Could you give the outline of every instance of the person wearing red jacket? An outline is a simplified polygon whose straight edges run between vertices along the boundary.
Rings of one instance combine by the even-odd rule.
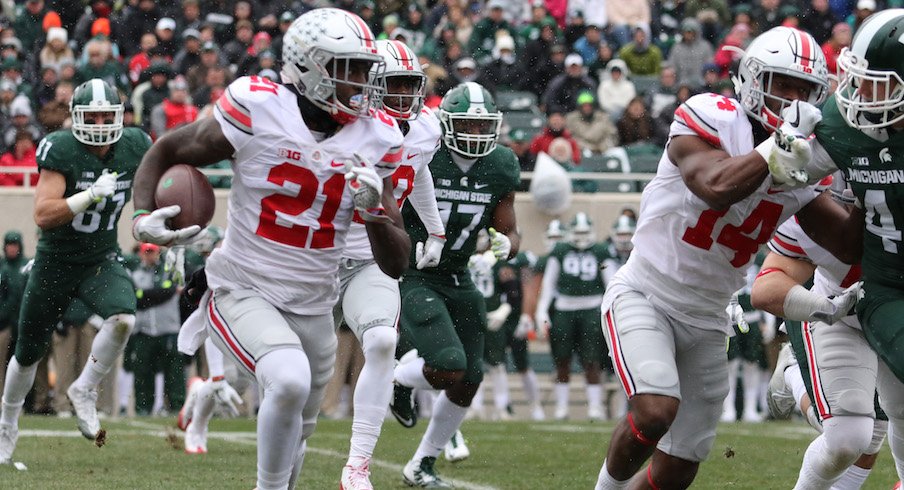
[[[542,132],[536,135],[531,142],[530,147],[530,153],[535,156],[541,152],[548,153],[549,147],[552,141],[557,138],[563,138],[568,141],[572,148],[573,159],[575,164],[580,164],[581,158],[581,153],[577,142],[566,128],[565,119],[564,115],[559,112],[554,112],[549,114],[547,123]]]
[[[16,133],[14,145],[10,151],[0,156],[0,172],[5,167],[31,167],[37,169],[35,143],[33,137],[30,132],[22,130]],[[0,186],[19,186],[23,185],[25,179],[23,174],[19,173],[0,173]],[[30,175],[30,184],[33,188],[37,183],[39,175],[36,171]]]

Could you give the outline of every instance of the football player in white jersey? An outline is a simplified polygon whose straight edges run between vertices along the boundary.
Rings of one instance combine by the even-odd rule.
[[[874,404],[879,359],[864,336],[859,320],[851,311],[860,291],[860,264],[851,265],[843,263],[808,237],[793,218],[783,223],[769,243],[770,251],[753,285],[752,302],[754,306],[789,320],[801,321],[804,350],[808,364],[814,404],[824,431],[809,446],[804,456],[796,488],[817,489],[837,488],[842,478],[853,481],[847,488],[859,488],[869,473],[868,467],[856,469],[850,466],[862,455],[876,455],[883,443],[888,421],[878,419]],[[813,277],[815,282],[811,291],[801,285]]]
[[[604,332],[617,376],[630,400],[628,414],[614,430],[596,488],[656,487],[683,488],[692,484],[699,465],[711,450],[728,385],[725,337],[733,333],[725,310],[733,293],[744,285],[744,275],[759,246],[767,242],[778,225],[796,212],[804,229],[813,230],[828,249],[851,261],[856,255],[858,232],[843,233],[840,228],[860,229],[846,210],[810,187],[788,190],[782,185],[800,181],[811,154],[805,140],[819,119],[815,105],[824,101],[828,89],[826,64],[822,52],[810,34],[780,26],[758,36],[743,55],[735,82],[740,101],[714,94],[695,95],[677,109],[668,144],[655,176],[643,193],[632,254],[607,287],[602,308]],[[652,454],[651,464],[643,473],[637,473]]]
[[[349,457],[341,475],[340,488],[346,490],[364,490],[373,488],[369,479],[369,465],[391,397],[400,301],[398,281],[382,272],[375,262],[367,232],[362,220],[353,219],[339,271],[340,285],[340,300],[334,311],[336,322],[344,321],[356,335],[364,353],[365,363],[358,379],[354,395],[354,412]],[[433,267],[438,264],[445,241],[445,232],[436,202],[433,180],[428,164],[439,147],[441,130],[438,118],[424,104],[426,78],[417,57],[411,49],[401,42],[379,40],[376,46],[386,65],[385,70],[375,74],[375,83],[384,87],[383,110],[398,121],[399,126],[405,136],[403,147],[405,156],[399,163],[392,176],[393,192],[399,208],[407,198],[429,230],[427,242],[417,244],[417,268]]]
[[[206,330],[197,336],[195,348],[209,331],[220,350],[256,378],[262,397],[258,416],[257,487],[262,490],[292,488],[300,472],[306,441],[315,428],[325,385],[331,376],[337,344],[331,311],[338,298],[339,263],[354,212],[364,220],[376,263],[389,277],[399,277],[405,268],[410,246],[393,193],[391,176],[401,155],[402,135],[395,120],[375,107],[383,90],[369,80],[372,65],[383,65],[372,34],[362,18],[338,9],[314,9],[297,18],[286,33],[280,84],[255,76],[236,79],[216,103],[215,117],[203,119],[164,136],[151,148],[136,175],[136,214],[132,232],[139,240],[157,243],[180,242],[195,229],[168,230],[165,220],[179,212],[178,206],[155,209],[153,191],[162,173],[177,162],[201,166],[232,157],[234,176],[229,203],[228,230],[222,247],[214,251],[205,266],[210,290],[200,305],[207,313]]]

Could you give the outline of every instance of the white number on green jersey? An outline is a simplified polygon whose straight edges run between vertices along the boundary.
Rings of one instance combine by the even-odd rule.
[[[461,230],[457,238],[453,244],[451,250],[460,250],[478,225],[479,225],[486,207],[485,205],[465,204],[458,204],[456,205],[451,202],[445,201],[438,201],[437,206],[444,225],[448,234],[448,221],[453,211],[458,214],[472,215],[471,220],[466,227]]]
[[[42,161],[46,161],[47,155],[49,151],[53,144],[52,142],[48,142],[46,138],[41,140],[37,148],[36,153],[36,158]]]
[[[577,277],[583,281],[590,281],[597,277],[599,266],[596,258],[590,255],[582,254],[568,254],[563,258],[562,268],[565,273],[571,276]]]
[[[899,245],[898,244],[902,239],[902,232],[896,225],[892,214],[885,199],[885,192],[880,190],[870,189],[865,191],[864,201],[866,230],[882,239],[883,249],[887,252],[897,254]],[[875,225],[877,220],[880,225]]]
[[[119,192],[108,198],[103,199],[95,205],[93,210],[91,209],[85,211],[74,216],[72,223],[73,228],[78,231],[84,233],[92,233],[97,231],[101,226],[102,212],[110,201],[115,201],[115,209],[108,216],[108,222],[106,225],[106,230],[113,230],[126,201],[125,192]]]

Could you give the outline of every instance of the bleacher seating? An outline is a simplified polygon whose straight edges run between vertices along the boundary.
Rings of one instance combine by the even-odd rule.
[[[660,85],[660,82],[658,76],[644,76],[634,75],[629,79],[634,83],[637,95],[645,95],[650,91],[658,89]]]
[[[512,112],[534,112],[539,114],[537,94],[525,91],[499,91],[496,95],[496,100],[497,106],[503,113]]]
[[[648,143],[640,143],[624,147],[629,163],[631,172],[644,173],[655,173],[662,155],[663,148],[654,144]]]

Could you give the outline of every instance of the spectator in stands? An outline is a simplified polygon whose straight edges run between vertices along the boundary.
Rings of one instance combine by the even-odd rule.
[[[706,40],[712,43],[716,42],[726,26],[730,25],[731,19],[731,15],[726,0],[688,0],[685,6],[684,13],[685,17],[689,19],[696,19],[701,25],[701,37]]]
[[[618,52],[618,57],[624,61],[632,74],[640,76],[654,75],[658,75],[662,61],[662,53],[658,47],[650,43],[647,31],[644,27],[636,27],[633,31],[633,41],[623,46]]]
[[[462,57],[455,63],[451,72],[456,84],[475,81],[478,75],[477,66],[474,59],[470,57]]]
[[[643,143],[651,141],[653,134],[653,127],[652,120],[646,107],[641,97],[633,97],[627,107],[623,115],[618,121],[617,126],[620,144],[626,146],[635,143]]]
[[[575,168],[575,155],[580,153],[575,153],[575,151],[569,140],[559,137],[551,141],[547,150],[548,155],[566,170],[571,171]]]
[[[3,258],[0,262],[0,387],[5,380],[7,359],[10,354],[9,348],[13,345],[11,341],[17,327],[20,307],[27,277],[23,270],[29,259],[24,253],[24,245],[21,232],[14,230],[9,230],[4,234]],[[4,176],[0,174],[0,185],[6,185],[3,181]]]
[[[780,5],[780,0],[760,0],[758,6],[754,8],[751,14],[756,32],[760,33],[765,32],[774,27],[780,25],[783,20],[779,11]]]
[[[493,94],[499,91],[509,91],[518,89],[525,74],[520,72],[515,51],[515,43],[513,37],[506,35],[502,35],[497,38],[495,47],[493,49],[493,60],[481,68],[477,81]]]
[[[121,53],[118,44],[112,40],[112,27],[109,19],[105,18],[100,18],[95,20],[91,27],[90,32],[92,36],[91,39],[105,40],[110,43],[110,48],[111,58],[118,61],[121,57]],[[87,62],[87,56],[82,56],[80,60],[82,63]]]
[[[566,127],[565,118],[563,114],[559,112],[553,112],[548,115],[547,123],[543,130],[532,139],[530,146],[530,153],[535,156],[541,152],[549,153],[549,146],[555,138],[563,138],[568,141],[572,147],[574,158],[576,165],[580,163],[581,156],[578,144]]]
[[[471,37],[468,41],[468,50],[477,62],[483,65],[490,61],[493,48],[496,44],[496,33],[500,31],[512,32],[512,28],[503,16],[503,10],[508,0],[490,0],[487,4],[487,15],[475,25]]]
[[[810,2],[801,18],[802,22],[801,28],[809,33],[821,44],[827,42],[831,36],[833,27],[840,21],[831,9],[828,0],[810,0]],[[833,70],[829,73],[835,73]]]
[[[194,66],[189,69],[186,75],[190,90],[193,93],[202,86],[209,70],[216,67],[222,67],[219,49],[214,42],[208,41],[202,46],[200,64]]]
[[[68,35],[65,29],[58,27],[53,27],[48,30],[46,38],[46,42],[39,54],[39,62],[41,67],[50,66],[58,67],[61,62],[65,59],[75,61],[75,56],[73,52],[67,45],[68,39]]]
[[[87,43],[85,48],[88,58],[88,62],[79,67],[76,74],[76,85],[94,78],[101,78],[112,86],[119,88],[123,93],[128,94],[131,88],[128,78],[122,66],[111,58],[110,47],[109,41],[97,39],[93,39]]]
[[[577,40],[573,45],[575,50],[582,58],[585,65],[589,65],[597,59],[599,46],[602,41],[601,28],[595,25],[590,25],[585,28],[584,35]]]
[[[40,79],[33,93],[32,102],[35,107],[41,107],[50,102],[54,99],[56,87],[59,81],[59,77],[56,65],[47,65],[40,70]]]
[[[89,7],[85,9],[75,25],[72,38],[79,49],[83,48],[88,41],[95,35],[91,30],[96,20],[101,19],[107,19],[108,24],[113,10],[112,3],[108,0],[92,0],[88,3]]]
[[[14,102],[21,100],[28,102],[28,98],[23,95],[17,93],[17,88],[15,82],[0,77],[0,127],[3,127],[11,121],[11,108]]]
[[[238,64],[239,62],[251,46],[254,34],[252,22],[243,19],[236,24],[236,33],[235,38],[225,44],[223,48],[223,53],[229,64]]]
[[[269,51],[271,43],[271,36],[266,32],[261,31],[254,35],[251,46],[240,61],[235,75],[242,76],[254,74],[260,69],[259,64],[259,58],[262,53]]]
[[[858,0],[855,11],[847,18],[848,25],[851,25],[853,31],[856,32],[865,19],[874,13],[877,9],[877,5],[875,0]]]
[[[575,109],[578,95],[583,91],[596,91],[596,84],[591,78],[584,74],[582,57],[578,54],[572,53],[565,58],[565,73],[559,75],[550,82],[541,100],[544,110],[548,113],[554,112],[567,113]]]
[[[141,38],[140,51],[135,54],[128,62],[128,72],[130,81],[133,87],[139,83],[141,75],[146,69],[150,67],[152,54],[151,51],[158,46],[157,36],[153,33],[145,33]]]
[[[125,101],[123,109],[123,123],[124,127],[138,127],[135,121],[135,112],[134,107],[130,101]]]
[[[192,103],[188,93],[188,85],[184,77],[180,75],[168,82],[169,96],[158,105],[152,109],[150,116],[150,123],[151,135],[155,140],[167,132],[195,121],[198,115],[198,108]]]
[[[852,39],[852,32],[849,24],[842,22],[838,22],[832,29],[831,38],[823,44],[821,48],[825,56],[829,74],[837,74],[837,59],[842,49],[850,46]]]
[[[731,83],[726,79],[721,78],[719,67],[714,63],[706,63],[703,68],[703,80],[704,82],[699,91],[705,93],[713,93],[720,94],[726,85]]]
[[[753,20],[752,14],[753,10],[750,4],[745,3],[735,4],[732,8],[733,18],[731,25],[740,24],[746,24],[752,30],[750,31],[759,33]]]
[[[674,119],[674,113],[682,103],[683,103],[695,93],[692,87],[686,84],[682,84],[677,88],[675,101],[659,113],[653,120],[653,143],[660,146],[664,147],[668,140],[670,127]]]
[[[11,103],[10,111],[11,117],[8,123],[2,127],[3,144],[4,152],[12,149],[18,132],[28,132],[31,136],[33,141],[38,141],[43,137],[44,131],[35,120],[30,102],[24,98],[18,98]]]
[[[593,62],[588,65],[588,75],[595,80],[598,85],[604,77],[608,63],[616,57],[612,47],[607,41],[601,41],[598,46],[597,51],[597,55]]]
[[[569,16],[566,24],[563,30],[562,37],[566,45],[571,46],[573,50],[576,43],[585,35],[587,28],[584,17],[582,12],[578,12],[577,15]]]
[[[681,25],[681,41],[672,47],[669,56],[669,64],[675,68],[677,73],[678,83],[699,87],[703,84],[702,73],[703,65],[712,61],[714,53],[712,45],[700,37],[701,28],[699,23],[694,19],[685,19]]]
[[[202,23],[200,5],[198,0],[182,0],[181,5],[181,14],[175,18],[178,30],[182,32],[189,29],[195,29],[200,31],[200,28]]]
[[[169,95],[168,82],[173,76],[171,68],[167,63],[158,62],[151,65],[146,72],[149,78],[148,82],[138,85],[132,98],[132,102],[136,109],[137,123],[147,132],[149,132],[150,118],[150,112]],[[139,86],[143,89],[139,92]]]
[[[534,92],[539,97],[544,93],[550,81],[564,71],[564,61],[566,57],[566,50],[564,46],[560,44],[555,44],[550,48],[550,52],[548,56],[542,59],[536,65],[527,65],[525,59],[522,65],[522,73],[526,74],[527,78],[522,88]]]
[[[522,129],[513,129],[507,133],[507,138],[503,142],[508,145],[515,154],[518,159],[520,165],[521,171],[532,171],[534,167],[536,156],[530,151],[531,139],[527,133]]]
[[[190,67],[194,66],[200,63],[201,55],[201,49],[200,32],[193,28],[189,28],[182,32],[181,36],[183,41],[182,48],[176,54],[173,60],[174,71],[179,74],[185,75]]]
[[[622,46],[630,42],[633,36],[632,29],[639,27],[647,29],[647,33],[651,22],[651,12],[650,3],[646,0],[610,0],[605,2],[606,9],[612,38],[617,46]]]
[[[540,28],[538,37],[526,43],[521,56],[524,73],[530,73],[532,69],[543,65],[550,56],[554,45],[559,45],[557,37],[557,28],[555,22],[550,18],[544,18],[540,23]],[[562,45],[563,52],[567,49]]]
[[[627,77],[627,68],[623,60],[616,58],[611,61],[607,66],[606,73],[598,88],[597,94],[597,98],[603,110],[614,120],[618,120],[632,98],[636,97],[636,90],[634,84]]]
[[[33,87],[23,76],[22,62],[13,57],[6,57],[0,64],[0,78],[12,81],[16,86],[17,93],[27,98],[32,97]]]
[[[416,3],[412,2],[408,7],[401,26],[410,33],[410,36],[408,44],[414,52],[419,53],[425,44],[428,32],[422,7]],[[274,51],[280,52],[278,49]]]
[[[568,5],[568,10],[576,16],[579,14],[583,17],[585,25],[607,26],[609,23],[606,6],[607,0],[569,0]]]
[[[272,40],[271,48],[274,53],[282,54],[283,38],[288,29],[296,17],[292,11],[288,10],[281,13],[279,20],[278,31]],[[423,38],[421,41],[423,46]],[[418,50],[414,51],[418,53]]]
[[[12,26],[16,36],[20,40],[25,51],[30,53],[37,47],[37,43],[43,38],[42,23],[47,11],[43,0],[26,0],[23,5],[19,1],[20,5],[16,8],[16,14]]]
[[[27,130],[19,130],[14,133],[9,151],[5,152],[0,157],[0,168],[5,167],[28,167],[37,170],[35,146],[35,140],[31,132]],[[24,175],[20,173],[14,174],[0,174],[0,181],[5,185],[12,185],[19,186],[23,185],[24,179]],[[37,171],[29,175],[30,185],[33,187],[37,184],[39,175]]]
[[[529,22],[520,28],[517,33],[520,46],[525,46],[531,42],[540,38],[542,29],[548,26],[552,27],[554,36],[558,35],[557,26],[554,19],[549,16],[544,0],[533,0],[531,3],[530,18]]]
[[[39,110],[38,121],[42,126],[47,134],[69,126],[70,120],[69,103],[71,99],[74,87],[70,82],[63,81],[58,83],[55,89],[55,95],[53,100],[43,105]]]
[[[736,24],[725,37],[723,41],[715,53],[713,60],[720,70],[720,78],[728,78],[730,74],[736,72],[737,63],[739,62],[742,55],[732,48],[737,48],[743,51],[749,43],[750,39],[750,28],[745,24]]]
[[[677,92],[679,85],[677,81],[677,77],[676,70],[670,65],[664,65],[660,73],[659,82],[656,86],[650,88],[645,95],[645,105],[650,109],[651,117],[656,118],[664,110],[668,107],[674,104],[677,99]]]
[[[462,51],[466,51],[466,48],[469,44],[472,35],[474,31],[474,26],[465,11],[463,7],[457,6],[448,10],[448,20],[446,29],[453,29],[455,39],[462,45]]]
[[[593,93],[589,91],[584,91],[577,96],[577,109],[567,114],[565,119],[567,128],[573,136],[581,150],[597,153],[603,153],[612,147],[618,146],[617,131],[609,116],[597,107]]]
[[[158,47],[168,60],[172,60],[175,56],[179,49],[179,45],[175,31],[176,27],[176,21],[169,17],[163,17],[156,23],[155,34],[158,40]]]

